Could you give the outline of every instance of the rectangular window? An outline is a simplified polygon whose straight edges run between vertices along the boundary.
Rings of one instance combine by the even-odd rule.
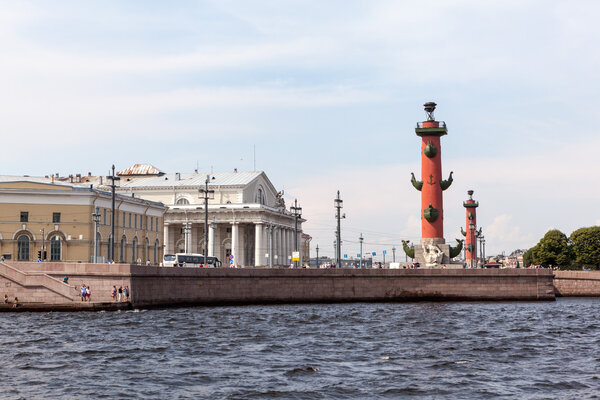
[[[107,225],[107,209],[104,209],[103,216],[103,224],[106,225]]]
[[[160,218],[156,217],[155,229],[157,233],[159,229],[159,219]]]
[[[151,217],[150,219],[151,225],[150,230],[153,231],[154,229],[154,218]]]
[[[134,226],[136,230],[138,227],[138,216],[137,213],[134,217]]]
[[[52,222],[55,223],[60,223],[61,221],[61,213],[57,212],[54,212],[52,218]]]
[[[21,211],[20,214],[20,222],[28,222],[28,212],[25,212]]]
[[[145,219],[145,225],[144,225],[146,230],[148,230],[148,216],[146,215],[144,219]]]
[[[126,213],[124,212],[122,212],[122,227],[124,228],[126,225]]]
[[[128,227],[131,228],[132,226],[132,215],[133,214],[129,213],[128,222]]]

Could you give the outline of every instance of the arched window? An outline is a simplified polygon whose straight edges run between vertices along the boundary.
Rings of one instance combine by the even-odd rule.
[[[261,204],[265,204],[265,199],[264,194],[262,188],[258,188],[256,196],[255,202]]]
[[[120,243],[121,255],[120,260],[121,262],[125,262],[126,256],[125,252],[126,250],[126,240],[125,236],[123,236]]]
[[[144,244],[144,265],[149,259],[149,243],[148,238],[146,238]]]
[[[18,237],[17,241],[18,247],[18,261],[29,261],[30,257],[30,240],[28,236],[24,234],[23,234]]]
[[[57,235],[53,235],[50,241],[50,260],[53,261],[57,261],[61,260],[61,240],[60,236]]]
[[[181,198],[176,201],[177,206],[178,205],[189,205],[190,203],[188,199],[184,198]]]
[[[132,245],[132,262],[134,265],[137,261],[137,238],[134,238]]]

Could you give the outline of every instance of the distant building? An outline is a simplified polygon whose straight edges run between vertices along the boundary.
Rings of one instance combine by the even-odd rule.
[[[164,234],[165,254],[184,253],[204,253],[204,229],[205,225],[204,194],[199,191],[207,188],[212,192],[208,204],[208,256],[217,256],[225,265],[240,266],[289,266],[294,249],[295,217],[286,207],[283,197],[283,191],[277,191],[263,171],[214,173],[165,173],[148,164],[138,164],[118,172],[120,179],[119,193],[128,196],[133,196],[166,204],[168,208],[165,218]],[[298,249],[301,253],[301,258],[309,259],[307,249],[310,237],[302,234],[302,224],[305,220],[298,217]]]
[[[99,213],[97,241],[99,261],[104,262],[108,257],[108,246],[110,233],[111,209],[111,193],[93,188],[89,185],[81,183],[81,177],[75,178],[73,183],[56,180],[54,176],[49,178],[0,176],[0,202],[2,209],[0,216],[0,252],[4,258],[16,261],[29,261],[38,259],[38,253],[45,249],[47,261],[73,261],[90,262],[94,254],[94,222],[93,215],[97,206]],[[116,196],[115,229],[115,261],[131,263],[150,261],[151,264],[159,264],[162,260],[163,248],[163,218],[167,208],[163,204],[125,196]]]

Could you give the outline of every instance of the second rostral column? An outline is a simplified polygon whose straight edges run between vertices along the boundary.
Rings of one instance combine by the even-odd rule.
[[[411,182],[415,188],[421,192],[421,214],[422,232],[420,246],[414,247],[414,257],[415,261],[426,267],[434,267],[449,263],[455,252],[450,246],[445,243],[443,225],[444,214],[443,203],[443,191],[450,187],[453,180],[451,171],[448,180],[442,180],[441,145],[441,136],[448,134],[445,122],[435,120],[434,113],[437,103],[429,102],[424,105],[427,116],[427,120],[417,124],[415,132],[422,139],[421,148],[421,175],[422,181],[417,181],[413,173]]]

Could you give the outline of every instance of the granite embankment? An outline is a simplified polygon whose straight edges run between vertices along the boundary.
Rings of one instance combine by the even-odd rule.
[[[569,297],[600,297],[600,271],[555,271],[554,283],[556,296]]]
[[[530,270],[520,269],[489,270],[441,269],[394,270],[386,269],[235,269],[223,268],[213,269],[167,268],[118,264],[50,263],[12,262],[0,264],[0,287],[9,298],[19,297],[20,309],[91,310],[130,307],[155,307],[179,305],[199,305],[324,302],[452,300],[554,300],[553,272],[545,269]],[[129,286],[131,293],[130,304],[116,303],[111,296],[112,287]],[[92,289],[91,303],[81,303],[79,289],[83,283]],[[67,285],[61,281],[66,275],[69,279]],[[10,305],[0,305],[0,309],[10,309]]]

